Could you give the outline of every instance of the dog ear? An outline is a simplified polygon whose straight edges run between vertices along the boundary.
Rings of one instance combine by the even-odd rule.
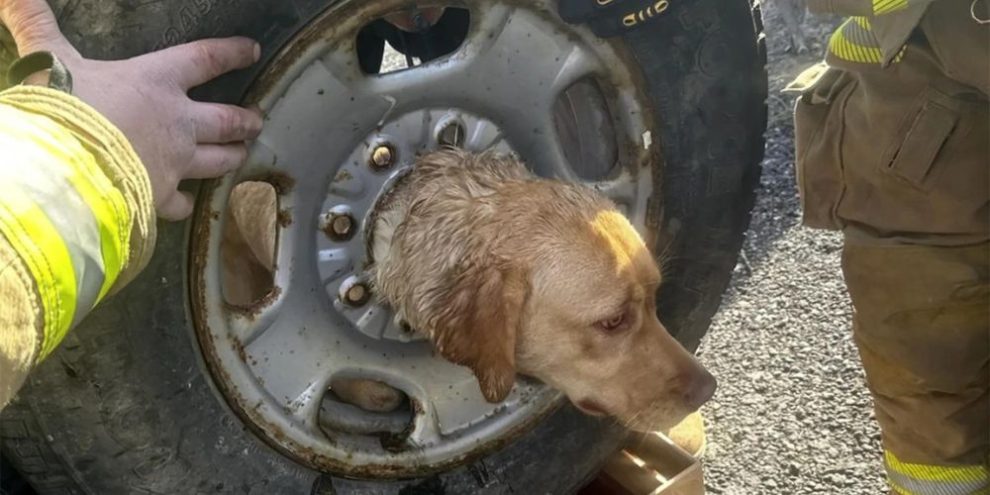
[[[516,268],[492,268],[470,269],[458,274],[452,284],[445,315],[433,334],[434,345],[442,357],[454,363],[469,367],[474,372],[484,396],[488,402],[500,402],[506,398],[515,383],[515,350],[517,334],[522,317],[523,308],[529,289],[524,270]]]

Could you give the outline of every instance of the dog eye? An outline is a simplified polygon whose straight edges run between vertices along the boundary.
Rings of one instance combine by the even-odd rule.
[[[598,322],[597,326],[602,330],[609,333],[618,331],[625,327],[627,316],[626,312],[623,312],[608,319]]]

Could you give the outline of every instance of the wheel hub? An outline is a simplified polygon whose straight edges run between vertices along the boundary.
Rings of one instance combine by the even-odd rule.
[[[496,149],[502,152],[514,152],[502,136],[502,131],[491,121],[454,109],[425,109],[409,113],[385,125],[365,138],[343,162],[330,185],[322,208],[325,212],[321,219],[325,236],[317,237],[315,254],[317,267],[334,311],[352,327],[368,337],[403,342],[422,340],[422,336],[409,331],[392,318],[392,311],[374,302],[366,276],[366,269],[371,263],[367,236],[341,235],[341,231],[351,235],[359,223],[361,232],[370,233],[374,205],[411,166],[417,155],[447,145],[457,145],[476,150]]]

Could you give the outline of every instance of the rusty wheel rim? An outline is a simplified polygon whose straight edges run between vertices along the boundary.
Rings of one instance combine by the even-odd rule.
[[[434,357],[430,346],[395,323],[388,308],[367,297],[365,225],[374,202],[409,165],[416,154],[447,142],[475,151],[491,148],[518,154],[537,174],[584,182],[613,198],[645,235],[654,150],[647,99],[637,83],[637,70],[619,44],[600,41],[584,29],[566,25],[551,13],[550,2],[469,1],[456,4],[471,11],[471,25],[466,39],[454,53],[414,68],[383,74],[363,74],[354,59],[354,39],[363,19],[377,19],[409,5],[403,0],[341,2],[327,11],[285,47],[251,90],[266,115],[266,129],[251,148],[248,164],[238,172],[204,187],[193,228],[190,291],[197,340],[213,379],[226,402],[256,434],[274,448],[311,468],[362,477],[409,477],[446,469],[497,448],[524,432],[562,402],[558,392],[521,377],[509,398],[499,405],[485,402],[470,371]],[[218,254],[227,200],[234,185],[247,180],[267,180],[276,187],[280,214],[273,291],[248,311],[231,308],[223,299]],[[375,415],[326,398],[333,377],[373,378],[402,390],[410,399],[407,412]],[[592,99],[599,110],[582,111],[578,106]],[[604,152],[593,144],[599,140],[608,143]]]

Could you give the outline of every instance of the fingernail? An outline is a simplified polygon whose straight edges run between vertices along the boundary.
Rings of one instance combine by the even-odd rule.
[[[260,106],[256,103],[252,103],[247,105],[246,104],[245,108],[256,114],[259,118],[264,118],[264,114]]]
[[[248,105],[247,109],[255,113],[258,119],[252,119],[251,126],[251,132],[256,136],[260,133],[264,124],[264,116],[262,111],[260,107],[256,104]]]
[[[260,44],[256,43],[254,45],[254,62],[258,62],[260,60],[261,54],[261,49]]]

